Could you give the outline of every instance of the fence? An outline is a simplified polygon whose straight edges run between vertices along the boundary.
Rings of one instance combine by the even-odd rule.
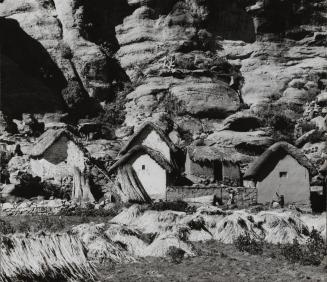
[[[208,196],[212,196],[212,200],[214,195],[218,197],[222,200],[223,204],[227,203],[229,199],[231,189],[236,192],[235,197],[235,202],[239,207],[243,207],[248,206],[252,204],[257,203],[257,189],[253,188],[240,187],[236,187],[216,185],[202,186],[204,185],[199,185],[195,186],[170,186],[167,188],[166,199],[168,201],[191,199],[199,197]]]

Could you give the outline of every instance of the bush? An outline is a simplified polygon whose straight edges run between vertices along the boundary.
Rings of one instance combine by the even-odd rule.
[[[170,258],[172,262],[177,264],[181,263],[184,257],[185,251],[181,249],[174,246],[170,246],[167,252],[167,256]]]
[[[271,127],[275,130],[274,136],[277,142],[280,139],[284,139],[288,141],[292,141],[295,125],[295,120],[298,115],[287,107],[280,105],[267,104],[263,106],[257,114],[259,118],[263,121],[263,125],[267,127]]]
[[[104,108],[104,113],[100,116],[99,121],[100,121],[109,125],[115,126],[119,126],[120,125],[124,122],[126,113],[125,111],[125,107],[126,97],[129,93],[133,91],[133,87],[129,84],[126,84],[120,89],[115,90],[116,94],[112,102],[106,104]]]
[[[234,244],[239,251],[244,252],[248,252],[249,254],[256,255],[261,255],[263,252],[263,243],[262,241],[258,241],[252,238],[251,238],[249,234],[244,234],[246,235],[242,235],[238,236],[238,237],[234,243]]]
[[[313,265],[318,266],[322,261],[327,253],[327,249],[323,239],[319,232],[317,230],[313,229],[310,234],[305,244],[300,245],[297,239],[294,239],[292,244],[288,244],[281,246],[281,254],[289,261],[293,263],[299,263],[303,265]]]
[[[184,212],[191,213],[196,211],[185,202],[180,200],[176,200],[178,201],[170,201],[172,202],[164,201],[156,202],[151,204],[149,208],[150,210],[163,211],[168,210]]]
[[[69,80],[67,86],[67,87],[62,90],[62,96],[67,106],[73,114],[82,115],[86,113],[90,112],[90,100],[87,93],[77,80]]]
[[[65,216],[70,216],[89,217],[112,217],[117,216],[121,209],[122,208],[118,205],[114,205],[116,206],[111,209],[107,210],[102,208],[99,209],[78,207],[74,208],[73,209],[68,207],[68,208],[61,210],[58,215]]]
[[[59,47],[63,58],[66,59],[71,60],[73,58],[73,54],[71,48],[66,44],[68,43],[61,43]]]

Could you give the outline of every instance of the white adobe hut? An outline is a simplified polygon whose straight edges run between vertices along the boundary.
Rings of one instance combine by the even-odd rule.
[[[170,162],[174,162],[174,154],[178,151],[176,146],[174,144],[165,134],[161,128],[151,122],[145,122],[139,129],[130,139],[120,151],[119,155],[123,155],[127,153],[130,149],[137,145],[142,145],[159,152]]]
[[[74,199],[86,201],[94,201],[90,186],[88,175],[89,168],[87,162],[90,162],[90,157],[87,151],[70,132],[64,129],[58,130],[50,129],[39,137],[31,151],[31,169],[34,175],[38,176],[43,180],[50,180],[56,183],[60,184],[63,179],[70,176],[73,177],[73,189],[72,198]]]
[[[188,146],[185,164],[185,173],[188,178],[196,182],[197,178],[214,179],[212,180],[220,181],[229,180],[238,183],[241,181],[241,174],[239,165],[239,161],[240,155],[235,149],[227,147],[194,146]]]
[[[176,174],[174,166],[168,161],[162,153],[142,145],[136,145],[123,156],[109,169],[109,173],[118,170],[117,176],[117,180],[120,189],[117,189],[120,195],[121,201],[125,202],[132,201],[148,202],[152,199],[166,199],[166,192],[167,186],[174,184]]]
[[[285,203],[309,204],[310,198],[310,185],[311,177],[317,173],[315,168],[301,151],[292,145],[286,142],[278,142],[270,147],[253,163],[245,173],[243,183],[245,187],[257,188],[258,198],[258,203],[270,203],[276,196],[276,192],[280,195],[284,195]]]

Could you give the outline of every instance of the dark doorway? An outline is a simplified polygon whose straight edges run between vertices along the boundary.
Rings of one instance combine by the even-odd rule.
[[[214,167],[214,179],[220,181],[223,179],[222,170],[222,163],[218,161],[216,161],[216,163],[215,161],[213,165]]]

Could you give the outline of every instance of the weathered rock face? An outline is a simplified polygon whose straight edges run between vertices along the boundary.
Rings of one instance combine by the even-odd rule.
[[[181,139],[192,142],[199,137],[216,142],[220,145],[232,145],[243,151],[259,152],[273,141],[274,133],[260,126],[270,127],[261,118],[266,105],[274,105],[285,116],[295,121],[300,133],[296,132],[294,140],[312,129],[311,121],[322,131],[326,131],[326,110],[327,64],[326,51],[327,33],[324,27],[327,8],[325,1],[317,0],[251,0],[247,1],[227,0],[110,0],[83,0],[4,0],[0,5],[0,22],[5,40],[2,40],[2,108],[16,116],[26,112],[42,112],[68,111],[74,115],[84,116],[92,112],[97,114],[110,103],[118,104],[117,93],[121,85],[127,81],[131,82],[131,90],[124,93],[123,100],[126,113],[121,130],[117,129],[117,138],[127,138],[142,123],[148,120],[156,122],[168,132],[175,126]]]
[[[101,46],[92,42],[93,38],[87,39],[87,24],[92,25],[91,18],[91,11],[85,12],[85,7],[91,4],[73,0],[65,1],[32,0],[10,1],[4,0],[0,5],[1,30],[4,30],[1,51],[4,57],[1,68],[4,69],[3,98],[3,103],[2,107],[13,113],[18,114],[25,112],[52,112],[60,110],[66,110],[61,91],[67,86],[67,81],[77,81],[89,96],[99,102],[108,100],[112,94],[111,88],[113,80],[119,76],[122,80],[127,79],[117,63],[108,56]],[[106,10],[101,10],[101,5],[96,5],[101,18]],[[102,42],[109,40],[113,37],[104,33]],[[113,25],[108,24],[108,29],[112,31],[106,32],[113,35]],[[16,104],[21,98],[24,103]],[[116,43],[116,47],[112,47],[113,51],[118,48]],[[111,15],[106,15],[107,20]],[[15,83],[19,79],[19,84]]]
[[[230,64],[215,53],[218,47],[218,42],[214,36],[206,27],[212,19],[207,1],[170,1],[164,5],[159,5],[158,1],[133,1],[129,4],[135,9],[131,15],[125,18],[122,24],[116,27],[117,38],[121,47],[116,55],[134,83],[142,84],[127,96],[128,102],[126,106],[126,124],[130,126],[144,121],[144,119],[153,118],[153,113],[169,112],[171,118],[177,120],[173,116],[188,115],[200,118],[222,118],[238,110],[241,104],[237,91],[236,78],[241,77],[237,67]],[[235,77],[235,90],[229,85]]]

